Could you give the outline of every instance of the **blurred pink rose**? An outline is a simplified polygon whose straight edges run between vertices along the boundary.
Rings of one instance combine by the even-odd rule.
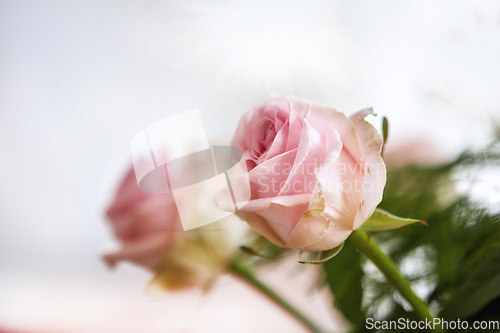
[[[400,143],[392,144],[390,139],[385,147],[384,154],[384,160],[388,168],[398,168],[410,165],[432,165],[442,163],[446,161],[447,156],[441,151],[438,143],[425,140],[426,139],[414,139],[416,140]]]
[[[385,164],[380,156],[381,135],[364,119],[372,110],[360,111],[349,118],[334,109],[293,98],[276,98],[245,114],[241,120],[231,145],[242,148],[246,159],[252,195],[250,202],[239,211],[254,230],[279,246],[309,251],[324,251],[338,246],[371,215],[381,200],[386,180]]]
[[[126,260],[149,269],[154,269],[160,264],[166,252],[172,245],[176,237],[182,236],[182,228],[179,215],[172,194],[160,194],[143,192],[138,186],[133,168],[131,168],[120,183],[115,196],[106,213],[116,237],[121,242],[121,249],[117,252],[106,255],[104,259],[108,265],[112,267],[120,260]]]
[[[185,232],[182,227],[176,204],[172,194],[146,193],[138,187],[133,169],[130,169],[118,187],[115,197],[107,211],[107,215],[115,235],[122,247],[118,251],[102,257],[110,267],[114,267],[118,261],[125,260],[149,269],[155,274],[151,284],[161,289],[176,290],[198,286],[206,289],[210,287],[217,278],[227,270],[227,266],[237,250],[243,233],[230,218],[206,226]],[[198,219],[205,213],[197,203],[197,198],[191,197],[185,199],[192,208],[193,214],[189,218]],[[203,200],[206,196],[202,193],[198,193]]]

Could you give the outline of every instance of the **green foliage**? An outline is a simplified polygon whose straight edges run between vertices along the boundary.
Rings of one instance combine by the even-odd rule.
[[[475,314],[489,303],[500,297],[500,252],[496,251],[496,257],[487,264],[472,273],[468,279],[461,284],[451,298],[448,305],[441,314],[445,318],[468,318]]]
[[[481,318],[500,320],[500,312],[494,308],[500,303],[500,215],[498,209],[494,212],[485,208],[469,197],[456,194],[455,183],[461,171],[500,165],[500,145],[498,140],[479,152],[466,152],[453,162],[436,166],[410,166],[398,169],[388,169],[388,179],[383,200],[379,207],[397,215],[425,220],[429,226],[425,228],[417,224],[390,231],[376,233],[372,235],[412,284],[417,293],[430,303],[432,309],[441,317],[450,320],[459,318],[472,321]],[[363,316],[380,319],[412,318],[413,314],[407,311],[408,307],[377,269],[364,260],[347,241],[345,248],[335,258],[324,264],[327,282],[333,292],[337,305],[350,321],[354,323],[357,331],[364,331],[360,321]],[[363,288],[360,294],[353,291],[362,284]],[[340,272],[347,275],[339,278]],[[495,193],[500,200],[500,193]]]

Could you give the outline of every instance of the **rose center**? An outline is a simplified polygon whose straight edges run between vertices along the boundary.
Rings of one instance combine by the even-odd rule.
[[[274,124],[270,119],[264,118],[255,126],[255,131],[253,136],[252,153],[254,159],[259,159],[265,157],[265,156],[272,144],[276,136]]]

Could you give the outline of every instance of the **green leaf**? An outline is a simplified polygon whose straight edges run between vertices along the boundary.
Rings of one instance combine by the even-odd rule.
[[[362,298],[363,294],[362,281],[364,274],[362,268],[361,255],[351,242],[346,242],[342,250],[334,259],[326,262],[322,265],[326,276],[327,283],[334,297],[334,304],[355,327],[359,329],[362,325],[364,318],[364,312],[362,309]]]
[[[300,256],[300,258],[298,262],[298,263],[303,264],[322,264],[336,256],[342,249],[344,245],[344,243],[343,243],[338,246],[332,249],[325,251],[313,253],[308,254],[315,256],[313,259],[307,260],[302,260],[302,256],[303,254],[301,251]]]
[[[362,224],[359,230],[369,232],[373,232],[380,231],[397,229],[417,222],[421,223],[427,226],[426,222],[422,220],[403,218],[391,214],[384,210],[377,208],[370,218]]]

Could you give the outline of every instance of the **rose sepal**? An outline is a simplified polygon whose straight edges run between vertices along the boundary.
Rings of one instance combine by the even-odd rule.
[[[239,246],[240,250],[247,255],[259,257],[265,259],[275,259],[280,257],[286,253],[289,249],[283,248],[271,254],[267,254],[261,253],[255,250],[248,246]]]
[[[345,243],[341,243],[340,245],[332,249],[324,251],[318,252],[308,253],[309,257],[314,257],[314,259],[306,260],[302,260],[302,256],[304,255],[304,251],[300,253],[298,263],[303,264],[321,264],[331,259],[337,255],[342,249]]]
[[[417,222],[422,224],[426,226],[428,225],[424,220],[405,218],[399,217],[379,208],[377,208],[367,221],[366,220],[358,230],[368,232],[373,232],[391,230],[397,229]]]

